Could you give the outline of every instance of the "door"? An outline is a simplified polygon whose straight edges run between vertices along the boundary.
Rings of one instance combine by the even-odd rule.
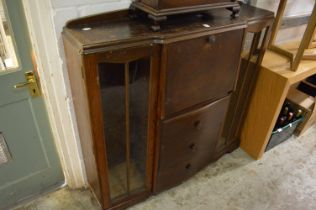
[[[32,51],[27,29],[23,8],[21,0],[1,0],[0,42],[0,209],[14,204],[19,201],[40,193],[46,190],[62,183],[64,179],[59,160],[56,151],[43,100],[41,96],[32,97],[29,91],[29,85],[19,85],[15,88],[15,84],[26,82],[25,73],[34,70],[32,63]]]
[[[145,46],[95,54],[86,55],[84,59],[85,63],[85,80],[89,102],[92,131],[96,153],[101,183],[106,183],[102,186],[103,196],[103,207],[108,208],[118,206],[124,208],[138,200],[142,200],[151,194],[153,171],[153,157],[156,113],[155,104],[157,103],[158,71],[158,62],[159,48],[156,46]]]

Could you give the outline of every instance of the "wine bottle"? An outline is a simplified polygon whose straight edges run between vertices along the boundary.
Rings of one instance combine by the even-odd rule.
[[[282,114],[283,116],[287,116],[289,111],[289,107],[290,106],[286,105],[283,110]]]
[[[301,112],[303,111],[299,109],[296,114],[295,118],[298,119],[301,117],[302,117],[303,112]]]
[[[287,118],[287,123],[291,123],[292,122],[294,117],[294,113],[293,112],[289,112]]]
[[[284,127],[284,126],[286,122],[287,118],[286,116],[281,116],[278,120],[278,121],[276,125],[275,130],[278,130],[280,128]]]

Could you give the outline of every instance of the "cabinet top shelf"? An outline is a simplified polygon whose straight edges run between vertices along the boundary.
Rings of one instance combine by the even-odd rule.
[[[116,11],[93,16],[85,17],[68,22],[63,31],[63,35],[70,40],[78,49],[82,53],[87,54],[97,52],[99,48],[112,50],[122,47],[139,45],[143,44],[168,43],[197,36],[206,35],[213,33],[217,33],[240,28],[245,28],[250,24],[263,19],[274,19],[273,13],[265,10],[246,5],[242,5],[239,18],[232,19],[230,16],[230,11],[223,9],[212,10],[203,14],[207,14],[203,18],[190,14],[179,15],[173,16],[163,23],[162,30],[158,32],[153,32],[150,28],[151,22],[146,18],[141,16],[133,19],[129,18],[129,10]]]

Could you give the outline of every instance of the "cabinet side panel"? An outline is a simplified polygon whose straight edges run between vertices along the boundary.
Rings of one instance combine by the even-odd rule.
[[[95,158],[93,140],[91,130],[89,111],[88,105],[88,101],[83,78],[82,77],[82,58],[78,51],[66,37],[63,37],[64,44],[68,70],[68,73],[71,86],[72,97],[74,105],[77,123],[79,134],[83,155],[87,177],[89,183],[100,203],[102,198],[100,188],[100,184],[97,172],[97,167]]]

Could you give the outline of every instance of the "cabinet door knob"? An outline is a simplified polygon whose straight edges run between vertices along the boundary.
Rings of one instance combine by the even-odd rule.
[[[189,147],[192,151],[196,151],[197,148],[195,144],[193,143],[189,145]]]
[[[215,35],[211,35],[208,37],[208,41],[210,44],[214,44],[216,41],[216,36]]]
[[[188,171],[191,167],[191,164],[190,163],[186,165],[185,167]]]
[[[201,129],[201,123],[198,119],[198,121],[195,121],[194,124],[194,128],[199,129],[197,130]]]

